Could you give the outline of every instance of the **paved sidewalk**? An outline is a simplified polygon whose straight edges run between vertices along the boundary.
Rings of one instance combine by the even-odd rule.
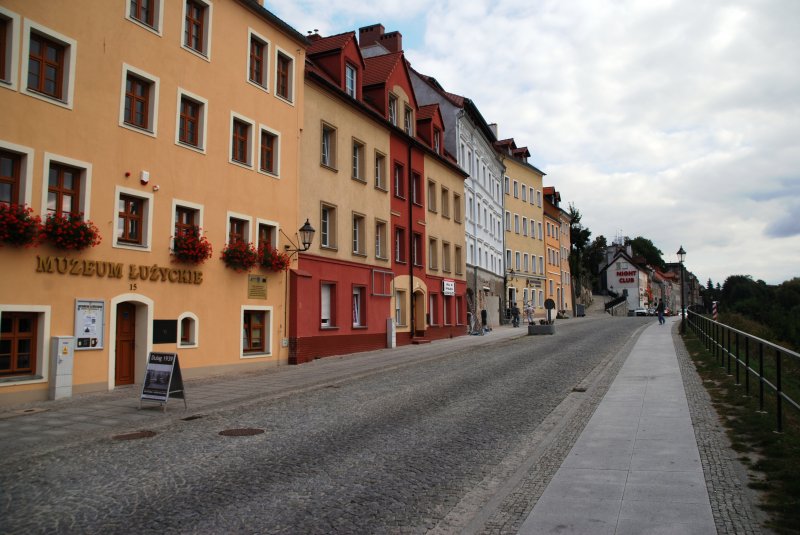
[[[118,388],[113,391],[54,401],[45,401],[0,409],[0,450],[6,452],[0,462],[12,462],[15,457],[28,455],[33,451],[43,451],[95,437],[146,429],[153,430],[177,420],[262,399],[283,397],[298,392],[320,388],[356,378],[442,356],[468,348],[478,347],[527,335],[527,329],[501,326],[483,336],[465,336],[434,341],[428,344],[410,345],[340,356],[328,357],[298,366],[280,366],[261,371],[184,381],[188,410],[184,410],[183,400],[171,398],[162,412],[160,404],[145,402],[139,411],[140,385]]]
[[[671,330],[673,318],[663,327],[655,322],[643,332],[613,383],[570,452],[521,527],[521,534],[558,533],[612,534],[671,533],[715,534],[716,529]]]

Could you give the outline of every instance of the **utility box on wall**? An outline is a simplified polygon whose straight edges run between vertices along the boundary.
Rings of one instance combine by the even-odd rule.
[[[53,400],[71,397],[73,380],[74,350],[75,344],[74,337],[68,336],[57,336],[51,338],[51,362],[49,378],[49,398]]]
[[[396,339],[396,328],[395,323],[393,318],[387,318],[387,348],[395,348],[397,344]]]

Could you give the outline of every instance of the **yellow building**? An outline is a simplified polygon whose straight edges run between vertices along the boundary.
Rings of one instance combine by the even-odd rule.
[[[504,181],[505,201],[504,209],[506,288],[507,309],[518,307],[523,317],[544,317],[545,313],[544,305],[546,280],[545,265],[545,239],[543,223],[543,209],[542,182],[544,173],[528,162],[530,154],[526,147],[517,147],[512,138],[496,142],[495,147],[501,156],[506,169]]]
[[[70,381],[72,393],[106,390],[141,381],[149,351],[178,352],[184,377],[274,365],[287,360],[286,272],[257,266],[239,273],[219,257],[228,244],[269,245],[282,251],[301,223],[297,215],[299,130],[303,122],[303,69],[307,39],[252,0],[225,1],[195,0],[31,2],[27,0],[4,0],[0,9],[3,41],[0,88],[0,168],[0,205],[13,212],[12,204],[25,205],[44,219],[51,215],[51,238],[34,248],[15,247],[6,242],[0,250],[0,318],[3,324],[0,351],[0,405],[52,397],[51,337],[74,336],[76,347]],[[93,221],[102,242],[81,250],[63,248],[81,240],[63,238],[71,222]],[[191,237],[197,228],[213,247],[213,256],[198,264],[184,262],[198,250],[174,244],[174,236]],[[247,246],[237,250],[253,258]]]
[[[572,315],[574,312],[575,289],[573,283],[569,261],[569,257],[571,249],[571,242],[570,231],[572,220],[568,212],[562,209],[559,210],[559,217],[560,231],[559,235],[560,241],[561,284],[562,290],[558,304],[558,309],[568,315]]]
[[[552,299],[555,306],[554,313],[562,311],[563,299],[562,246],[562,217],[560,207],[560,194],[553,186],[543,188],[544,204],[545,258],[546,284],[545,298]]]

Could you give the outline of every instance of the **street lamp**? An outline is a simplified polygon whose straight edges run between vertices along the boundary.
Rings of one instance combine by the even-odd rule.
[[[681,334],[685,334],[685,317],[684,294],[684,263],[686,252],[681,245],[677,253],[679,260],[680,264],[681,290],[681,321],[680,330]]]
[[[298,231],[300,246],[296,245],[287,234],[280,229],[291,245],[288,244],[284,246],[287,251],[293,253],[291,254],[307,251],[310,247],[315,233],[315,229],[311,225],[308,219]]]

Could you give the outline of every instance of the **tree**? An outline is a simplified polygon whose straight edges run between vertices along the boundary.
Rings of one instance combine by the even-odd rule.
[[[592,288],[599,289],[597,286],[599,271],[605,264],[606,259],[607,241],[603,235],[598,235],[587,249],[585,256],[584,264],[590,276]]]
[[[648,265],[664,270],[666,267],[665,263],[662,257],[663,253],[658,247],[654,245],[652,241],[643,237],[639,236],[632,239],[626,239],[626,245],[630,245],[634,256],[640,256],[644,257]]]
[[[570,229],[571,252],[569,259],[570,269],[577,282],[577,286],[580,292],[591,272],[587,268],[584,260],[591,233],[589,229],[584,227],[581,223],[582,214],[571,202],[569,205],[569,213],[571,220]]]

